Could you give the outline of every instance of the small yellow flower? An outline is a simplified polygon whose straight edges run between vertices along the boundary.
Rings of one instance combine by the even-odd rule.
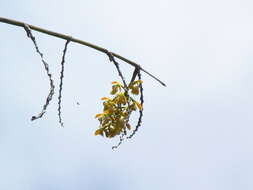
[[[119,82],[115,81],[113,81],[112,84],[115,85],[121,85]]]
[[[131,104],[129,107],[131,111],[135,111],[136,109],[136,105],[135,104]]]
[[[128,122],[126,125],[126,127],[129,129],[127,130],[131,130],[131,126]]]
[[[111,101],[108,101],[103,103],[104,107],[104,110],[102,111],[112,114],[114,111],[114,106]]]
[[[116,104],[121,104],[125,105],[127,103],[127,99],[124,93],[121,93],[117,95],[113,100]]]
[[[131,91],[132,94],[138,95],[139,93],[140,84],[143,82],[141,80],[137,80],[129,84],[129,86],[128,86]]]
[[[139,86],[134,86],[133,88],[132,86],[131,93],[137,95],[139,94]]]
[[[106,100],[106,101],[110,99],[106,97],[102,97],[101,100]]]
[[[134,102],[140,111],[141,109],[142,111],[142,107],[141,104],[136,101],[134,101]]]
[[[100,114],[96,114],[95,117],[96,118],[98,118],[104,115],[104,113],[98,113]]]
[[[94,134],[95,135],[102,135],[103,137],[103,130],[101,129],[97,129]]]
[[[144,82],[141,80],[136,80],[135,82],[139,84]]]
[[[137,85],[138,86],[142,83],[144,82],[141,80],[137,80],[133,82],[132,81],[129,85],[129,89],[130,88]]]
[[[112,95],[116,94],[119,90],[119,86],[115,85],[111,87],[113,88],[112,89],[110,93],[112,94],[110,95]]]
[[[120,120],[119,118],[115,124],[115,128],[117,128],[119,130],[123,129],[125,126],[125,122],[123,118],[120,118]]]

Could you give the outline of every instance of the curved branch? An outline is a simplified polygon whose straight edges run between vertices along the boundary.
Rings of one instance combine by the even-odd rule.
[[[22,22],[1,17],[0,18],[0,22],[17,26],[21,27],[25,27],[26,24],[30,29],[53,36],[59,38],[71,41],[72,42],[73,42],[84,45],[97,50],[106,54],[108,54],[109,51],[106,49],[90,43],[67,35],[51,31],[35,26],[27,24],[23,22]],[[167,86],[162,81],[147,71],[142,68],[141,67],[141,66],[134,62],[115,53],[111,52],[109,53],[113,55],[113,56],[133,66],[138,68],[156,80],[161,84],[164,86]]]

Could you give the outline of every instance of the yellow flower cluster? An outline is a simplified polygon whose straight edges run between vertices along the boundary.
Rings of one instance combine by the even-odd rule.
[[[103,100],[103,113],[96,114],[95,118],[99,119],[100,124],[99,129],[95,130],[95,135],[99,135],[104,136],[110,138],[115,137],[115,136],[125,132],[127,128],[129,131],[131,128],[130,124],[128,123],[129,119],[131,113],[137,109],[137,107],[140,111],[142,108],[141,104],[136,101],[131,97],[130,97],[128,93],[129,89],[132,94],[137,95],[139,94],[139,89],[142,82],[141,80],[137,80],[131,83],[130,83],[127,89],[121,84],[117,82],[116,81],[112,82],[112,89],[110,94],[114,96],[111,98],[104,97],[100,99]]]

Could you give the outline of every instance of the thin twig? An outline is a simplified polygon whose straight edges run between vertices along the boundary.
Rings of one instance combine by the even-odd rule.
[[[124,78],[123,74],[120,69],[119,64],[115,59],[112,53],[108,51],[107,54],[109,58],[110,61],[113,62],[123,83],[126,97],[128,98],[127,105],[128,103],[128,116],[129,114],[130,116],[129,101],[128,87]],[[112,149],[116,149],[117,148],[121,145],[124,140],[124,136],[126,136],[126,132],[127,133],[125,129],[124,128],[124,133],[121,134],[119,142],[117,145],[112,147]],[[127,124],[129,120],[129,115],[127,119],[126,122]]]
[[[138,122],[136,126],[136,127],[132,133],[129,137],[126,137],[129,139],[133,137],[138,130],[141,125],[142,121],[143,113],[143,106],[144,102],[143,89],[142,83],[140,83],[140,100],[142,109],[140,110],[139,111],[139,117]],[[138,79],[141,80],[141,74],[139,70],[138,75]]]
[[[108,51],[107,54],[108,56],[110,61],[113,62],[117,70],[119,75],[122,80],[124,87],[127,93],[127,91],[128,87],[125,80],[123,75],[119,67],[119,64],[115,59],[112,53]]]
[[[120,135],[120,139],[118,143],[118,144],[113,146],[112,149],[116,149],[121,145],[124,140],[125,133],[124,135],[124,133]]]
[[[35,47],[36,51],[39,55],[43,64],[49,79],[50,83],[50,91],[47,97],[46,102],[43,107],[42,111],[36,116],[32,116],[31,120],[34,121],[32,120],[38,119],[42,117],[46,111],[47,107],[52,99],[52,97],[54,93],[54,87],[55,89],[54,83],[52,78],[52,74],[49,71],[49,66],[45,60],[44,61],[43,55],[40,51],[37,44],[36,40],[31,31],[31,30],[28,25],[24,24],[24,26],[23,26],[26,32],[28,37],[31,39]]]
[[[60,82],[59,89],[58,104],[58,112],[59,122],[62,127],[64,127],[64,125],[62,121],[61,112],[61,104],[62,92],[63,86],[64,70],[65,56],[67,51],[67,47],[70,41],[71,40],[67,40],[64,47],[62,59],[61,64],[61,69]]]
[[[106,54],[108,53],[108,50],[106,49],[90,43],[76,38],[73,38],[69,39],[69,35],[67,35],[51,31],[35,26],[26,24],[31,29],[36,31],[62,39],[69,40],[72,42],[73,42],[84,45],[97,50]],[[162,81],[141,67],[141,66],[134,62],[115,53],[111,52],[112,55],[117,58],[131,65],[136,68],[137,67],[139,67],[141,71],[145,72],[147,74],[156,80],[161,84],[164,86],[167,86]],[[24,27],[25,23],[23,22],[22,22],[1,17],[0,18],[0,22],[17,26]]]

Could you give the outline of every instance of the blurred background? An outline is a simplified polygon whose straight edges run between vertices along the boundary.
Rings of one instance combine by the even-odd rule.
[[[167,87],[162,86],[143,72],[145,102],[143,123],[137,134],[130,140],[125,141],[117,150],[111,150],[112,146],[118,143],[117,138],[111,140],[93,135],[99,124],[94,116],[102,110],[101,97],[109,95],[112,81],[121,81],[113,64],[109,62],[108,57],[102,53],[81,45],[70,43],[66,57],[62,104],[62,115],[65,128],[59,126],[57,114],[57,102],[61,56],[65,41],[33,31],[40,49],[49,65],[57,86],[56,92],[44,118],[31,122],[30,118],[41,111],[49,90],[48,78],[30,39],[28,39],[23,28],[0,23],[0,56],[1,60],[0,79],[0,169],[0,189],[13,190],[67,190],[71,189],[108,190],[139,190],[143,189],[204,190],[248,190],[253,189],[253,131],[252,124],[253,90],[252,86],[253,78],[253,23],[253,2],[249,0],[216,0],[210,1],[188,0],[124,1],[109,0],[105,1],[29,0],[17,1],[1,0],[0,16],[17,20],[84,40],[108,49],[136,62],[166,83]],[[129,81],[134,68],[122,62],[120,66]],[[133,126],[136,121],[135,115],[132,121]]]

